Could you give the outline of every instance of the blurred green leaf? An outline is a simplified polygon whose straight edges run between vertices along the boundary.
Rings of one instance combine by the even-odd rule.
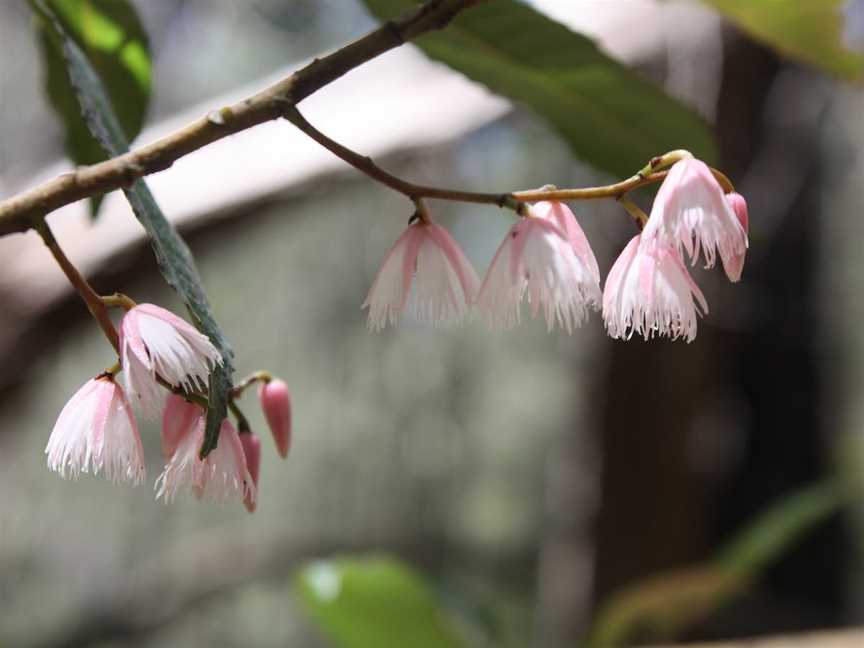
[[[780,557],[803,536],[838,510],[844,499],[833,483],[820,483],[790,494],[763,512],[745,528],[734,536],[717,554],[714,562],[723,568],[745,574],[756,574]]]
[[[861,79],[864,75],[864,54],[851,52],[842,45],[842,19],[841,8],[846,0],[705,0],[748,33],[754,38],[765,42],[784,55],[816,66],[838,77],[850,79]]]
[[[138,135],[143,125],[151,93],[151,63],[147,35],[134,7],[126,0],[46,0],[46,4],[62,25],[66,35],[73,39],[104,86],[109,101],[117,117],[126,141],[131,141]],[[61,120],[65,131],[65,147],[68,155],[77,165],[89,165],[106,159],[105,152],[92,135],[82,115],[65,61],[61,45],[43,20],[36,20],[45,70],[45,88],[50,101]],[[91,202],[92,214],[96,213],[101,196]]]
[[[832,483],[820,483],[790,494],[761,513],[722,548],[710,563],[661,573],[625,587],[611,596],[601,608],[593,624],[587,645],[591,648],[606,648],[625,645],[634,639],[658,641],[668,641],[718,609],[741,592],[770,564],[779,559],[807,533],[837,511],[842,502],[842,496]]]
[[[716,150],[712,132],[701,118],[656,87],[601,52],[591,40],[570,30],[528,6],[514,0],[496,0],[461,13],[446,29],[420,37],[416,43],[425,53],[486,86],[494,92],[526,105],[545,118],[568,143],[578,157],[617,176],[630,176],[654,156],[673,149],[686,148],[708,162],[715,161]],[[414,0],[364,0],[371,12],[381,20],[391,19],[418,3]]]
[[[351,558],[316,561],[305,567],[297,578],[297,586],[300,598],[309,614],[339,648],[458,648],[464,645],[442,615],[435,597],[421,576],[403,562],[385,557]]]
[[[138,180],[124,191],[136,216],[147,233],[161,272],[167,283],[178,292],[199,327],[222,353],[224,364],[213,371],[210,376],[209,405],[203,450],[204,455],[216,446],[219,427],[227,412],[227,392],[231,385],[233,352],[212,314],[194,259],[187,245],[164,215],[143,180]],[[67,69],[70,85],[79,105],[78,109],[89,131],[108,156],[116,157],[128,151],[128,140],[99,77],[75,39],[69,36],[63,23],[55,14],[46,0],[31,0],[31,4],[60,51]]]
[[[710,614],[736,594],[740,593],[747,586],[747,579],[741,575],[713,565],[673,570],[652,576],[620,590],[610,597],[597,614],[587,644],[591,648],[608,648],[627,645],[635,639],[642,641],[660,641],[672,639],[683,630]]]

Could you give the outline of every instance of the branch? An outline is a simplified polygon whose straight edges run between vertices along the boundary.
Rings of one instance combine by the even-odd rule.
[[[662,180],[666,175],[666,171],[650,172],[643,170],[627,179],[610,185],[573,189],[544,188],[533,190],[499,193],[481,193],[415,184],[393,175],[378,166],[370,157],[362,155],[335,141],[310,124],[295,106],[288,106],[283,116],[305,134],[341,159],[370,177],[415,201],[425,198],[496,205],[515,209],[519,203],[546,200],[589,200],[605,198],[621,199],[629,192],[642,186]]]
[[[168,168],[178,159],[211,143],[262,123],[282,117],[286,110],[358,66],[425,33],[443,28],[460,12],[487,0],[429,0],[420,7],[396,20],[387,23],[363,37],[297,71],[287,78],[245,99],[216,111],[171,134],[141,148],[94,165],[82,167],[0,202],[0,236],[28,230],[41,218],[64,205],[130,185],[134,180]]]
[[[108,314],[105,302],[71,262],[60,247],[46,222],[41,221],[32,225],[37,229],[45,244],[49,249],[70,283],[79,294],[90,312],[115,350],[119,353],[119,339],[118,334]]]

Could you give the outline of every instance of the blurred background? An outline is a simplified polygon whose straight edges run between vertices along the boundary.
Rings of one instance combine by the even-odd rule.
[[[291,172],[271,178],[237,163],[217,182],[203,175],[209,148],[153,178],[154,193],[186,236],[198,260],[216,315],[235,348],[240,375],[263,367],[288,381],[295,408],[295,441],[288,461],[278,459],[251,391],[241,403],[264,444],[258,512],[182,499],[169,506],[155,503],[150,487],[120,488],[87,476],[69,483],[46,471],[43,450],[57,414],[81,383],[115,361],[110,349],[33,234],[5,238],[0,253],[0,579],[0,646],[340,646],[321,607],[332,581],[366,582],[388,611],[381,621],[399,627],[401,586],[429,593],[448,626],[468,645],[552,647],[708,640],[853,626],[864,622],[864,332],[862,184],[864,180],[864,98],[861,87],[780,56],[694,0],[559,1],[535,2],[695,109],[715,126],[722,168],[750,202],[750,249],[741,284],[730,285],[719,271],[693,270],[711,307],[694,343],[608,339],[598,315],[571,336],[532,321],[503,335],[490,335],[478,321],[443,331],[410,323],[371,335],[360,307],[379,263],[412,212],[409,201],[340,164],[280,123],[265,126],[284,142],[242,133],[217,146],[248,156]],[[405,47],[372,64],[371,84],[340,80],[309,101],[305,114],[315,124],[332,107],[337,133],[402,178],[481,191],[598,184],[616,180],[583,164],[533,112],[499,99]],[[135,3],[152,41],[154,95],[145,132],[221,105],[231,93],[357,38],[377,24],[354,0],[162,0]],[[62,132],[44,97],[39,54],[25,2],[0,1],[0,39],[14,56],[0,57],[0,196],[7,197],[64,167]],[[162,281],[138,224],[117,196],[107,199],[94,236],[59,238],[103,293],[118,291],[183,312],[179,300]],[[437,203],[432,206],[482,274],[511,221],[509,214],[483,206]],[[612,201],[573,205],[605,273],[635,228]],[[149,482],[161,471],[157,427],[143,426]],[[410,575],[388,598],[382,571]],[[416,645],[392,629],[388,646]],[[69,217],[89,229],[80,205]],[[344,112],[348,100],[368,108]]]

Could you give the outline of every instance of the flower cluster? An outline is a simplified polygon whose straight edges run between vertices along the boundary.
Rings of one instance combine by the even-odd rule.
[[[556,325],[570,333],[587,319],[590,310],[601,310],[607,330],[612,338],[630,339],[631,335],[681,337],[691,342],[696,335],[697,315],[708,313],[708,304],[684,264],[685,254],[694,265],[700,257],[710,269],[719,257],[731,282],[740,280],[748,243],[747,201],[737,193],[725,194],[710,168],[702,161],[688,157],[671,165],[642,232],[628,243],[610,271],[601,292],[599,267],[586,237],[570,208],[558,201],[542,201],[529,206],[503,239],[481,283],[461,248],[442,227],[424,218],[410,225],[386,255],[363,306],[369,308],[368,326],[375,330],[397,323],[404,314],[434,325],[462,321],[473,306],[493,329],[507,329],[520,323],[523,300],[527,302],[533,317],[542,312],[550,332]]]
[[[250,512],[255,510],[261,450],[260,439],[242,422],[240,433],[227,419],[222,422],[216,448],[202,459],[199,452],[204,439],[206,410],[195,397],[205,390],[209,372],[223,361],[221,355],[205,335],[171,312],[151,304],[140,304],[128,310],[121,321],[119,337],[120,365],[88,381],[65,405],[50,436],[46,449],[48,467],[63,477],[76,478],[81,473],[103,474],[113,482],[143,483],[145,476],[143,448],[132,406],[146,417],[153,418],[162,412],[162,450],[167,464],[156,482],[157,498],[170,503],[179,491],[188,487],[197,497],[218,500],[239,497]],[[290,443],[290,400],[286,384],[268,376],[259,391],[259,399],[280,455],[286,458]],[[114,375],[122,369],[123,385],[118,383]],[[172,391],[165,400],[163,386]]]

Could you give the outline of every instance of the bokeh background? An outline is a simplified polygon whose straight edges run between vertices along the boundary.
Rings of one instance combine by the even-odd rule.
[[[861,88],[785,58],[755,42],[696,1],[582,1],[578,13],[564,0],[539,4],[596,35],[607,49],[698,110],[715,125],[724,169],[750,202],[751,246],[742,282],[731,286],[718,271],[693,270],[711,305],[694,343],[607,339],[597,315],[571,336],[530,321],[517,330],[493,336],[478,322],[443,331],[410,323],[371,335],[360,306],[379,262],[411,213],[409,202],[348,169],[257,192],[254,178],[236,174],[237,201],[184,225],[219,320],[234,345],[241,374],[264,367],[288,381],[295,406],[295,441],[288,461],[277,458],[252,393],[241,404],[265,443],[258,512],[181,500],[169,506],[155,503],[150,488],[124,489],[87,476],[70,483],[45,470],[43,450],[57,413],[79,385],[115,359],[71,292],[39,297],[41,282],[1,281],[0,424],[0,644],[11,646],[332,646],[298,601],[296,576],[307,562],[340,556],[391,555],[406,561],[428,582],[445,613],[476,646],[577,646],[613,606],[621,642],[713,639],[864,624],[864,481],[864,332],[862,184],[864,180],[864,95]],[[376,24],[359,3],[347,0],[163,0],[135,3],[152,39],[155,96],[147,123],[157,124],[198,103],[220,105],[220,95],[358,37]],[[394,142],[379,161],[402,177],[479,190],[588,185],[613,180],[582,164],[533,113],[516,105],[463,128],[443,126],[433,145]],[[28,187],[62,157],[62,133],[43,96],[40,62],[25,3],[1,0],[0,39],[11,56],[0,57],[0,195]],[[183,310],[161,279],[141,237],[90,268],[97,287]],[[434,209],[482,273],[511,220],[496,208],[436,203]],[[634,229],[624,212],[609,202],[575,206],[605,274]],[[161,469],[156,426],[143,426],[150,481]],[[117,200],[99,217],[107,221],[132,219]],[[737,562],[747,576],[730,581],[718,566]],[[460,107],[442,96],[439,110],[458,123]],[[14,258],[8,246],[0,254],[0,275]],[[368,128],[345,113],[346,130]],[[277,166],[284,154],[260,148]],[[739,535],[761,521],[756,539]],[[86,243],[91,249],[113,244],[102,238]],[[187,189],[192,202],[207,183]]]

